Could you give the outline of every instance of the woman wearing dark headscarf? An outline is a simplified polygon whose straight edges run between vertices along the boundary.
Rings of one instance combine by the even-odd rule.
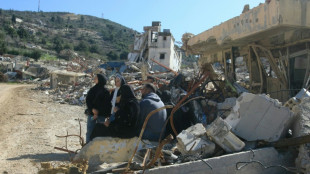
[[[86,98],[87,112],[88,116],[87,123],[86,142],[87,144],[90,140],[90,136],[94,128],[97,121],[104,121],[105,117],[109,117],[110,115],[111,106],[110,99],[110,94],[108,90],[105,87],[107,80],[105,76],[101,74],[97,74],[94,79],[95,85],[88,92]]]
[[[120,88],[120,93],[121,97],[120,98],[119,109],[116,111],[115,116],[115,120],[109,124],[101,125],[97,124],[91,136],[91,140],[92,139],[99,136],[107,136],[125,138],[131,138],[135,136],[137,131],[136,129],[137,123],[137,118],[139,114],[140,111],[139,104],[132,89],[129,85],[123,85],[121,89]]]

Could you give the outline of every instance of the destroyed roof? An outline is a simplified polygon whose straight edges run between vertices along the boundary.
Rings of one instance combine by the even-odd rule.
[[[112,68],[120,68],[120,67],[125,65],[125,63],[123,62],[107,62],[104,64],[99,65],[100,68],[104,68],[105,69],[109,67]]]
[[[189,39],[186,46],[188,52],[195,54],[213,54],[223,49],[227,49],[232,46],[244,46],[251,43],[262,42],[266,46],[282,45],[297,40],[294,35],[296,31],[303,33],[301,37],[309,37],[310,21],[310,11],[306,8],[310,6],[310,2],[306,0],[280,0],[282,1],[271,0],[271,2],[262,4],[242,14],[201,33]]]

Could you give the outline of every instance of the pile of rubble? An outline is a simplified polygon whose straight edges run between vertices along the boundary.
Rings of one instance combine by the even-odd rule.
[[[167,131],[175,136],[174,140],[166,134],[167,138],[160,142],[147,143],[136,138],[132,139],[124,139],[105,137],[97,138],[85,146],[74,160],[89,160],[89,172],[100,173],[132,171],[150,173],[182,173],[198,173],[202,171],[206,173],[258,173],[309,172],[309,147],[304,143],[309,143],[309,126],[306,122],[310,120],[309,113],[309,101],[310,93],[305,88],[296,96],[283,105],[279,101],[264,94],[254,94],[247,92],[241,87],[224,80],[213,71],[209,71],[206,75],[198,75],[193,72],[176,74],[172,73],[170,78],[163,79],[169,83],[158,80],[159,76],[146,74],[153,77],[151,81],[159,87],[158,95],[162,97],[163,93],[167,92],[171,94],[170,103],[176,107],[180,107],[181,112],[185,113],[186,117],[193,117],[192,126],[182,129],[178,129],[178,117],[184,121],[188,121],[179,116],[171,114],[167,121],[172,119],[176,130]],[[123,73],[127,80],[138,90],[143,83],[143,72],[130,72],[136,76]],[[122,159],[111,156],[122,153]],[[298,159],[297,155],[296,146],[300,146]],[[292,136],[296,138],[287,138]],[[134,147],[138,148],[136,152]]]
[[[237,98],[226,99],[223,103],[219,103],[213,102],[212,105],[217,108],[230,108],[228,114],[217,115],[216,118],[209,123],[198,123],[182,131],[176,135],[176,140],[169,136],[161,142],[147,142],[143,141],[139,143],[139,138],[123,139],[107,137],[99,137],[83,147],[81,151],[75,156],[75,160],[88,160],[89,164],[89,168],[88,172],[101,173],[132,171],[150,173],[199,173],[203,171],[206,173],[294,173],[298,172],[305,173],[309,172],[310,167],[309,163],[310,159],[308,145],[304,143],[309,143],[310,97],[309,91],[302,89],[303,94],[300,99],[300,103],[294,106],[292,110],[284,106],[278,101],[262,94],[243,93]],[[294,147],[299,146],[299,155]],[[203,99],[207,103],[211,103],[209,100]],[[218,113],[223,113],[219,109]],[[289,134],[293,131],[293,135]]]
[[[158,94],[166,105],[174,105],[173,110],[167,110],[170,116],[167,120],[167,131],[162,133],[163,140],[159,142],[148,142],[139,138],[127,139],[122,139],[106,137],[97,138],[83,147],[75,157],[75,161],[88,160],[88,172],[100,173],[133,171],[151,173],[190,173],[198,173],[202,171],[206,173],[270,173],[297,172],[306,173],[310,171],[309,163],[310,159],[308,146],[310,129],[309,120],[309,91],[305,89],[282,105],[279,101],[264,94],[252,94],[236,83],[231,83],[220,75],[219,69],[214,70],[212,65],[208,64],[199,72],[192,70],[183,70],[177,73],[172,70],[165,72],[151,72],[144,64],[132,63],[107,63],[99,66],[95,63],[86,65],[81,62],[76,61],[62,65],[68,67],[71,71],[55,69],[47,66],[41,66],[28,68],[25,74],[32,75],[38,72],[36,76],[30,80],[35,81],[40,81],[36,89],[44,90],[54,101],[76,105],[84,105],[87,92],[93,85],[92,76],[97,73],[105,73],[110,79],[107,86],[110,90],[115,86],[113,76],[117,73],[121,73],[126,80],[134,89],[139,99],[141,95],[140,90],[144,83],[152,83],[158,87]],[[71,171],[70,166],[62,170]],[[5,75],[0,74],[0,78],[4,79]],[[46,168],[45,170],[54,170],[54,168]],[[293,147],[299,147],[298,151]],[[86,172],[84,167],[82,172]]]

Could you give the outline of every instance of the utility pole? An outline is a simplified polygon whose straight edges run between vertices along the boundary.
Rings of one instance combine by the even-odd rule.
[[[40,12],[40,0],[39,0],[38,5],[38,12]]]

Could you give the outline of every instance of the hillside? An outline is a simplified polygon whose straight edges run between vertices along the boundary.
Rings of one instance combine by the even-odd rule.
[[[111,60],[126,59],[129,49],[129,45],[133,44],[134,36],[136,32],[133,30],[109,20],[85,15],[79,15],[63,12],[35,12],[25,11],[3,10],[0,9],[0,54],[8,53],[8,54],[29,56],[36,59],[48,55],[51,57],[58,57],[66,59],[72,58],[76,55],[75,52],[86,58],[97,58],[107,60]]]

